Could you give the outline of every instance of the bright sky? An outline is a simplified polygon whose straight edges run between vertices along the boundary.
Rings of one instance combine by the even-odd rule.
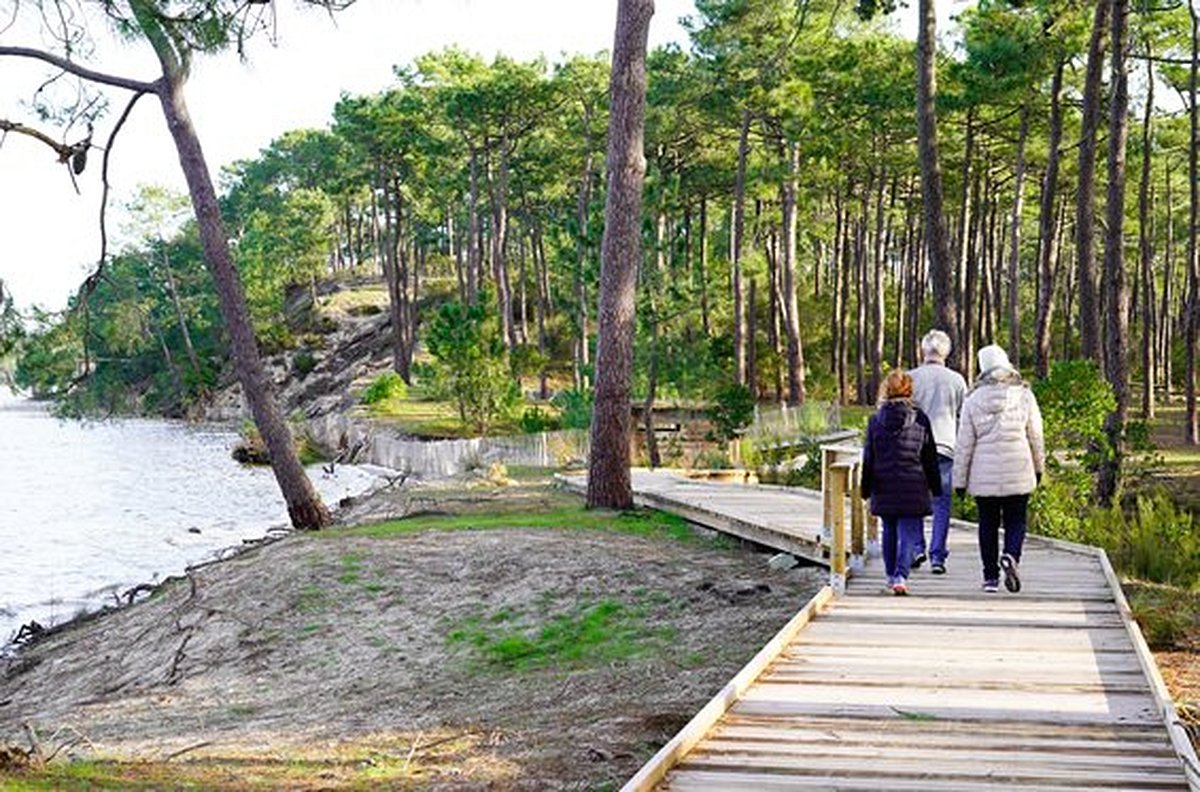
[[[324,13],[296,10],[288,0],[277,0],[277,47],[262,39],[250,42],[248,64],[229,54],[197,64],[187,90],[189,106],[215,180],[221,167],[237,159],[250,158],[285,130],[326,126],[340,93],[372,93],[391,84],[392,65],[410,62],[417,55],[453,44],[489,57],[501,52],[522,59],[544,54],[552,61],[564,53],[593,53],[611,49],[616,0],[361,0],[332,20]],[[0,276],[19,304],[61,308],[98,257],[99,152],[94,152],[77,194],[49,147],[11,133],[0,149]],[[119,208],[141,183],[158,183],[182,191],[185,184],[156,99],[143,97],[116,142],[110,167],[110,241],[119,228]],[[44,72],[43,68],[6,60],[0,90],[0,119],[31,121],[18,103],[27,100]],[[99,70],[147,80],[157,76],[145,45],[124,47],[101,41],[100,54],[91,64]],[[687,45],[679,19],[694,12],[693,0],[657,0],[650,33],[651,46],[673,41]],[[102,145],[126,99],[114,92],[110,113],[97,129],[95,142]],[[40,42],[17,29],[0,35],[0,43],[37,47]]]

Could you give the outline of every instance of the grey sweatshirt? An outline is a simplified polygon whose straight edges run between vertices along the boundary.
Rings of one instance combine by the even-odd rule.
[[[913,380],[913,402],[929,417],[938,454],[953,459],[955,452],[959,416],[967,389],[965,381],[959,373],[941,364],[927,362],[909,372]]]

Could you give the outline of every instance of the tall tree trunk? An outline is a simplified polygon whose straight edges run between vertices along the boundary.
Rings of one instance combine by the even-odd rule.
[[[290,429],[277,404],[260,357],[242,286],[228,246],[217,197],[201,147],[184,101],[182,80],[170,77],[166,57],[156,44],[167,80],[159,95],[168,127],[172,136],[189,189],[207,265],[214,281],[221,313],[229,336],[231,355],[254,421],[270,455],[272,470],[286,502],[292,526],[301,529],[318,529],[330,523],[330,514],[316,492],[297,456]]]
[[[848,404],[848,330],[847,325],[850,290],[850,276],[853,268],[854,252],[854,240],[853,225],[849,203],[853,195],[853,183],[847,187],[843,237],[842,258],[840,278],[838,312],[835,317],[838,339],[837,368],[839,404]]]
[[[707,198],[703,196],[700,200],[699,221],[699,250],[697,270],[697,277],[699,282],[702,329],[705,338],[711,337],[707,276],[708,240],[707,205]]]
[[[830,315],[830,334],[831,338],[829,368],[838,383],[838,399],[840,404],[844,399],[844,390],[841,385],[840,361],[842,357],[842,329],[844,325],[844,294],[841,283],[841,275],[847,223],[840,184],[835,194],[835,233],[830,282],[832,309]]]
[[[1010,242],[1008,276],[1008,286],[1009,358],[1014,366],[1020,367],[1020,343],[1021,339],[1020,326],[1020,249],[1022,217],[1024,201],[1024,186],[1026,170],[1026,145],[1029,128],[1029,106],[1027,102],[1022,107],[1020,113],[1020,125],[1014,186],[1014,199],[1010,232]]]
[[[976,296],[979,289],[981,254],[984,228],[987,215],[986,205],[981,204],[981,176],[977,171],[972,174],[970,189],[970,202],[974,208],[967,231],[967,247],[964,262],[966,270],[964,274],[964,318],[960,335],[963,365],[960,372],[968,382],[972,381],[975,368],[973,364],[974,346],[978,310]]]
[[[164,251],[162,258],[162,265],[164,277],[180,329],[190,367],[198,379],[201,375],[201,369],[178,291],[169,258]]]
[[[1163,404],[1170,404],[1173,398],[1172,387],[1173,368],[1172,363],[1173,331],[1172,310],[1175,298],[1174,283],[1174,225],[1173,218],[1174,210],[1171,183],[1171,171],[1168,163],[1164,161],[1166,235],[1164,257],[1163,287],[1159,313],[1160,320],[1159,358],[1161,362],[1163,389]]]
[[[478,165],[479,153],[473,145],[470,150],[469,161],[468,224],[467,289],[469,302],[473,304],[478,300],[478,292],[481,287],[482,253],[479,242],[481,235],[479,219],[479,190]]]
[[[739,135],[738,153],[733,212],[733,230],[731,244],[731,258],[732,262],[731,283],[733,310],[734,335],[735,377],[737,384],[745,384],[746,379],[745,336],[745,325],[742,289],[742,259],[744,244],[744,225],[747,159],[749,146],[749,133],[751,118],[749,111],[744,109]]]
[[[539,372],[539,398],[544,400],[549,398],[548,379],[548,365],[549,361],[547,323],[550,310],[550,287],[549,274],[541,231],[536,221],[531,233],[531,246],[534,259],[538,287],[537,318],[539,355],[542,361]]]
[[[1076,276],[1079,304],[1079,319],[1083,357],[1095,360],[1102,368],[1104,364],[1101,345],[1099,296],[1097,291],[1096,258],[1094,246],[1095,228],[1095,174],[1097,135],[1101,118],[1102,84],[1105,34],[1113,0],[1096,0],[1086,71],[1082,111],[1081,136],[1079,145],[1076,217]]]
[[[1038,378],[1045,378],[1049,373],[1051,330],[1053,319],[1058,249],[1056,244],[1057,234],[1055,223],[1062,126],[1061,92],[1066,59],[1061,55],[1057,58],[1051,88],[1047,167],[1043,178],[1039,212],[1038,276],[1040,280],[1035,333],[1035,367]]]
[[[516,240],[518,256],[518,301],[520,321],[519,325],[518,342],[523,345],[528,344],[529,338],[529,317],[528,302],[526,240],[524,235],[517,235]]]
[[[1142,149],[1141,178],[1139,186],[1139,252],[1141,276],[1142,340],[1142,417],[1147,420],[1153,419],[1155,414],[1154,388],[1157,378],[1155,360],[1156,323],[1154,314],[1156,306],[1153,264],[1153,237],[1150,218],[1152,195],[1152,163],[1154,87],[1153,62],[1149,57],[1146,61],[1147,83],[1142,132]]]
[[[574,275],[574,288],[576,303],[576,322],[578,335],[574,352],[574,387],[580,393],[588,387],[587,369],[590,363],[588,303],[585,272],[587,260],[588,234],[588,210],[590,206],[594,164],[589,136],[586,142],[587,148],[577,196],[576,210],[577,234],[577,245]],[[590,129],[591,109],[589,104],[585,109],[585,129]]]
[[[398,179],[393,178],[390,182],[385,181],[384,204],[383,208],[385,229],[384,233],[385,247],[383,262],[391,325],[391,346],[393,370],[407,382],[410,378],[406,371],[405,336],[406,317],[405,308],[405,293],[401,260],[403,243],[402,226],[403,200]]]
[[[507,206],[508,178],[508,140],[502,137],[499,147],[499,161],[492,187],[491,259],[493,280],[495,285],[503,338],[510,354],[516,346],[512,289],[508,272],[506,249],[508,217]]]
[[[459,303],[465,304],[469,303],[462,245],[455,227],[453,209],[447,208],[446,221],[448,241],[453,255],[455,276]]]
[[[965,295],[966,290],[967,270],[973,263],[968,257],[971,247],[970,235],[974,220],[972,195],[974,150],[976,137],[975,118],[975,106],[971,105],[968,109],[966,120],[964,157],[961,175],[962,191],[960,207],[956,278],[956,294]],[[959,343],[964,345],[964,339],[970,334],[969,303],[965,296],[958,306],[957,320],[961,329]],[[969,362],[970,354],[969,349],[964,349],[961,357]]]
[[[1200,109],[1197,104],[1200,75],[1200,11],[1195,0],[1189,0],[1189,10],[1191,17],[1191,60],[1188,86],[1190,129],[1188,149],[1189,211],[1187,249],[1188,285],[1185,328],[1186,368],[1185,376],[1186,398],[1186,441],[1192,445],[1200,444],[1200,429],[1197,412],[1197,381],[1196,349],[1200,326],[1200,247],[1197,236],[1200,231],[1200,164],[1197,159],[1200,148]]]
[[[775,357],[774,376],[774,396],[776,402],[783,402],[783,384],[782,369],[784,358],[782,351],[781,336],[783,332],[780,318],[782,314],[782,279],[779,272],[779,260],[777,250],[777,236],[773,229],[764,237],[765,257],[767,261],[769,286],[768,327],[769,346]]]
[[[1108,178],[1106,212],[1107,229],[1104,260],[1106,304],[1106,374],[1116,397],[1116,408],[1106,421],[1106,430],[1111,448],[1109,460],[1102,468],[1098,483],[1100,499],[1107,504],[1116,493],[1124,449],[1124,432],[1129,400],[1128,345],[1128,291],[1125,272],[1123,231],[1126,176],[1126,148],[1128,132],[1128,77],[1126,67],[1126,54],[1128,27],[1128,0],[1113,0],[1111,15],[1111,91],[1108,144]]]
[[[871,287],[870,330],[871,334],[870,357],[872,370],[870,389],[871,393],[877,393],[883,378],[885,323],[885,289],[883,277],[883,262],[885,243],[885,203],[886,175],[880,162],[875,194],[875,220],[872,238]]]
[[[953,347],[951,363],[961,360],[953,268],[945,217],[942,179],[938,150],[936,107],[936,16],[933,0],[919,0],[917,84],[917,113],[919,158],[922,181],[922,194],[929,262],[929,273],[932,284],[936,322],[949,335]]]
[[[646,81],[646,49],[649,24],[654,11],[654,0],[619,0],[610,79],[610,108],[607,161],[608,179],[599,294],[595,401],[592,421],[587,500],[588,508],[629,509],[633,504],[629,466],[631,413],[630,404],[637,271],[641,257],[640,235],[645,164],[643,152]]]
[[[799,166],[799,144],[789,141],[785,144],[787,173],[782,189],[781,201],[782,205],[781,230],[783,237],[781,268],[783,276],[786,338],[787,342],[788,398],[791,405],[801,405],[805,399],[805,378],[802,339],[800,333],[796,270],[797,266],[797,185]]]
[[[747,335],[747,386],[753,398],[757,399],[757,316],[757,280],[751,276],[749,283]]]

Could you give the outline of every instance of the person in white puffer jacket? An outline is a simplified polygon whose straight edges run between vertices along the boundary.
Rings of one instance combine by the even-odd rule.
[[[979,546],[983,569],[983,590],[990,593],[998,590],[1001,571],[1006,589],[1015,593],[1021,589],[1019,566],[1026,529],[1029,497],[1040,481],[1045,463],[1042,417],[1035,396],[1010,362],[1005,351],[997,345],[989,345],[978,351],[980,376],[964,402],[960,418],[952,479],[955,490],[961,495],[966,491],[975,497],[979,514]],[[999,529],[1004,524],[1004,551],[1000,554]]]

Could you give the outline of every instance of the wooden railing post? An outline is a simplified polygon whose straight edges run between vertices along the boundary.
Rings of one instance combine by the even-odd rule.
[[[849,495],[851,504],[850,567],[855,572],[861,572],[865,565],[865,529],[866,515],[863,508],[863,500],[861,496],[861,480],[862,470],[861,463],[855,463],[849,474]]]
[[[831,504],[830,578],[830,586],[838,596],[845,592],[847,567],[846,562],[846,517],[845,500],[851,477],[851,472],[856,463],[835,463],[829,467],[828,491]]]

